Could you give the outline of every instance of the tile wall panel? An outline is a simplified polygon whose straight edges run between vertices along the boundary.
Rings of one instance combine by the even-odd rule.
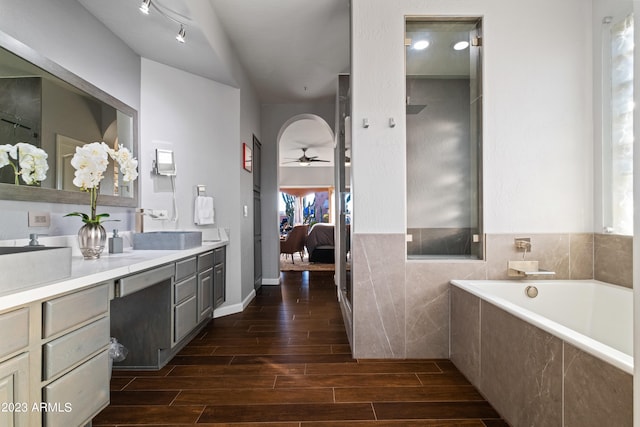
[[[596,427],[606,426],[631,427],[633,423],[633,377],[626,373],[588,354],[565,342],[564,347],[565,366],[564,371],[564,414],[565,426]]]
[[[546,332],[541,330],[484,301],[481,304],[481,353],[479,390],[496,409],[512,426],[562,426],[562,341]]]

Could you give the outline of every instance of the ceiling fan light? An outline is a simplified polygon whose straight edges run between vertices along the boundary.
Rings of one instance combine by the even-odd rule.
[[[180,28],[180,29],[176,37],[176,40],[181,43],[185,43],[186,33],[186,32],[183,25],[181,23]]]
[[[301,161],[298,163],[302,166],[308,166],[312,163],[309,161]]]
[[[147,15],[149,14],[150,4],[151,4],[151,0],[143,0],[139,9],[141,12]]]

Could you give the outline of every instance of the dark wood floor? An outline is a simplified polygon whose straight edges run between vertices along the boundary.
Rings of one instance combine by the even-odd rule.
[[[111,403],[94,421],[94,426],[258,426],[281,427],[394,426],[436,426],[501,427],[508,426],[448,360],[353,360],[335,294],[332,272],[283,272],[283,285],[263,288],[243,313],[216,319],[163,369],[157,372],[113,371]]]

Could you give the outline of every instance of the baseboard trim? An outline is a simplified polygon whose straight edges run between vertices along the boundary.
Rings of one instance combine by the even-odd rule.
[[[241,303],[229,305],[227,306],[223,305],[216,309],[213,316],[215,318],[225,316],[242,312],[256,296],[255,290],[252,290],[247,296]]]
[[[263,278],[262,281],[262,285],[280,285],[280,279],[278,278]]]

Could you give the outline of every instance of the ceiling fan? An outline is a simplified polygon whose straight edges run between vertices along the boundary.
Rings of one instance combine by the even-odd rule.
[[[307,157],[306,152],[308,148],[301,148],[301,149],[303,153],[300,157],[295,159],[291,159],[291,161],[285,162],[283,163],[297,163],[301,166],[309,166],[311,163],[316,162],[329,162],[331,161],[327,160],[318,159],[319,156],[308,156]]]

